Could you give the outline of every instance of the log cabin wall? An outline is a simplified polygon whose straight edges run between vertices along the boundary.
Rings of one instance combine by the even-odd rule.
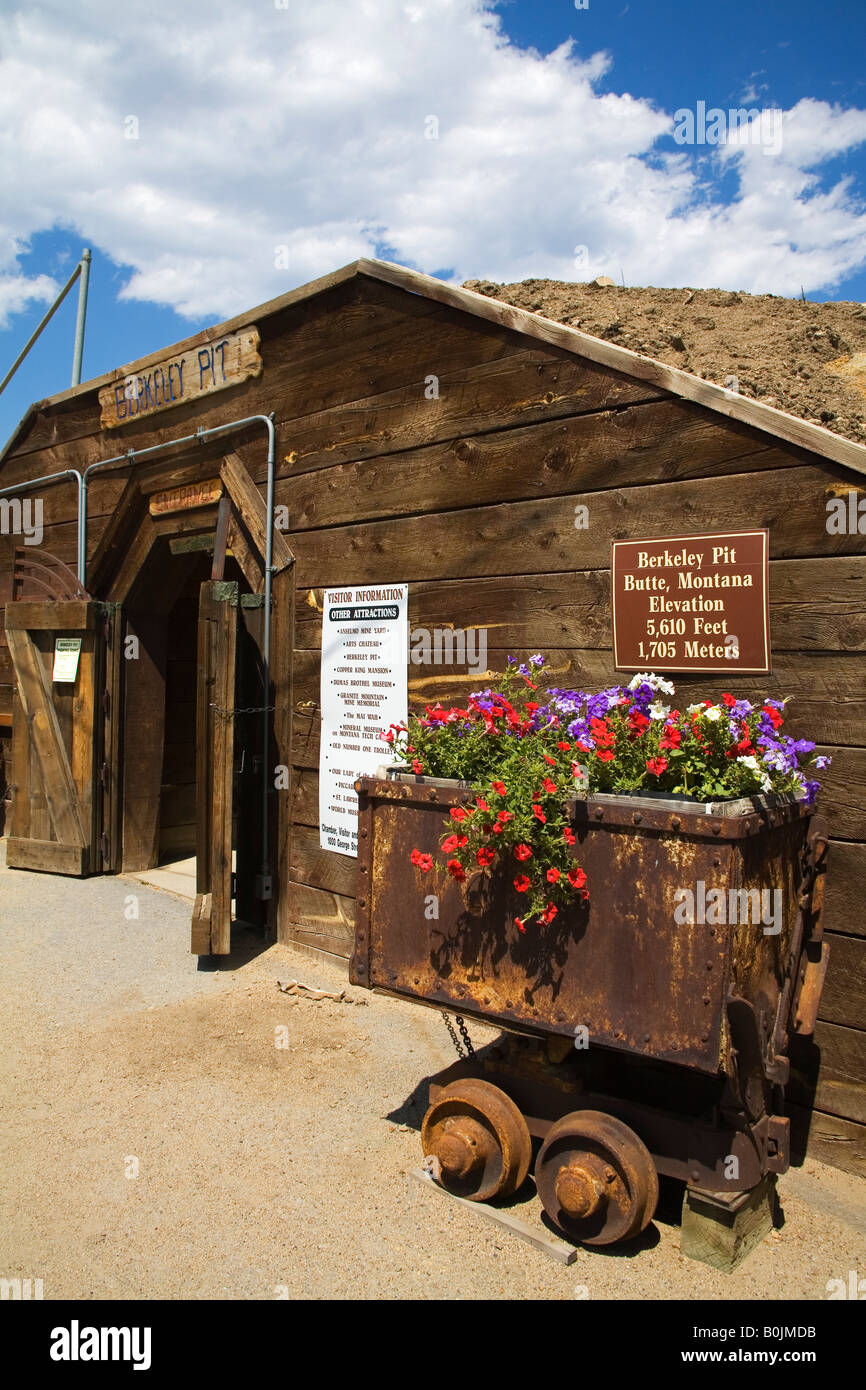
[[[678,702],[724,691],[792,697],[789,730],[815,739],[834,759],[824,774],[820,808],[829,817],[832,839],[825,918],[832,954],[815,1038],[822,1064],[814,1096],[808,1080],[813,1058],[802,1048],[790,1090],[794,1116],[813,1101],[810,1151],[858,1172],[866,1168],[866,535],[827,533],[827,499],[865,486],[856,471],[657,386],[482,317],[360,274],[277,309],[244,315],[262,331],[263,374],[229,390],[109,432],[100,431],[95,389],[79,391],[36,411],[0,466],[2,486],[250,414],[275,411],[277,431],[277,504],[288,508],[295,590],[290,868],[278,901],[280,936],[347,957],[353,928],[355,860],[318,848],[319,667],[323,587],[406,581],[412,626],[487,629],[489,669],[500,667],[507,654],[545,653],[557,684],[596,687],[617,681],[610,649],[609,572],[611,539],[767,526],[770,534],[771,675],[676,679]],[[225,448],[235,449],[261,488],[265,479],[264,433],[253,431],[134,470],[144,492],[212,475]],[[46,548],[71,564],[75,556],[75,489],[63,483],[44,490]],[[480,681],[464,667],[409,667],[410,704],[464,698]],[[87,552],[93,554],[128,476],[124,471],[92,481]],[[0,644],[0,716],[11,704],[11,672],[7,649]],[[12,538],[0,536],[0,595],[10,583]],[[0,722],[0,741],[10,781],[8,732]],[[574,525],[579,504],[589,509],[586,529]],[[279,637],[274,661],[289,665]],[[190,341],[214,339],[225,325]]]

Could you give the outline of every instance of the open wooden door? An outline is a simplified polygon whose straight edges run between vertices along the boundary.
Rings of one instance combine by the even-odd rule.
[[[237,582],[210,581],[201,585],[199,608],[196,749],[197,855],[197,893],[192,921],[191,951],[195,955],[228,954],[231,948],[232,897],[232,792],[233,788],[235,689],[239,587]]]
[[[7,862],[10,867],[81,876],[112,868],[113,847],[106,826],[115,815],[116,789],[108,783],[105,749],[116,739],[116,717],[109,685],[119,678],[117,643],[119,612],[94,601],[21,601],[5,605],[5,628],[16,680],[13,720],[13,801],[10,833],[7,843]]]

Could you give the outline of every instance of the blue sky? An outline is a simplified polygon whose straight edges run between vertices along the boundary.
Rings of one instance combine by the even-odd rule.
[[[72,269],[84,244],[94,251],[83,376],[95,376],[363,255],[379,254],[452,279],[587,278],[609,272],[629,284],[706,285],[826,298],[866,300],[866,8],[860,0],[697,6],[647,0],[484,4],[481,0],[324,0],[305,8],[275,0],[187,0],[182,26],[170,0],[150,0],[148,26],[106,0],[79,0],[73,16],[59,0],[44,0],[37,10],[10,1],[0,21],[0,156],[5,193],[0,218],[0,377]],[[30,403],[70,385],[75,291],[0,399],[0,440],[5,440]],[[757,124],[747,139],[685,145],[673,139],[675,112],[744,107],[780,112],[776,145]]]

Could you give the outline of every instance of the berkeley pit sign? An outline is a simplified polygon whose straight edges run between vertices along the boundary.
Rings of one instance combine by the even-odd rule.
[[[617,670],[631,670],[767,673],[770,669],[768,586],[768,530],[612,542],[611,588],[614,664]]]
[[[260,376],[263,362],[259,353],[260,335],[257,328],[250,327],[203,346],[165,359],[144,369],[139,373],[121,378],[99,391],[102,428],[109,429],[120,427],[138,418],[168,409],[238,384],[249,378]]]

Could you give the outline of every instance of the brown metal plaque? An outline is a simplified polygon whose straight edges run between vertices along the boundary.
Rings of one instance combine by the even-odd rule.
[[[769,533],[766,529],[746,531],[612,542],[611,591],[614,667],[623,671],[765,673],[770,671],[768,580]]]

